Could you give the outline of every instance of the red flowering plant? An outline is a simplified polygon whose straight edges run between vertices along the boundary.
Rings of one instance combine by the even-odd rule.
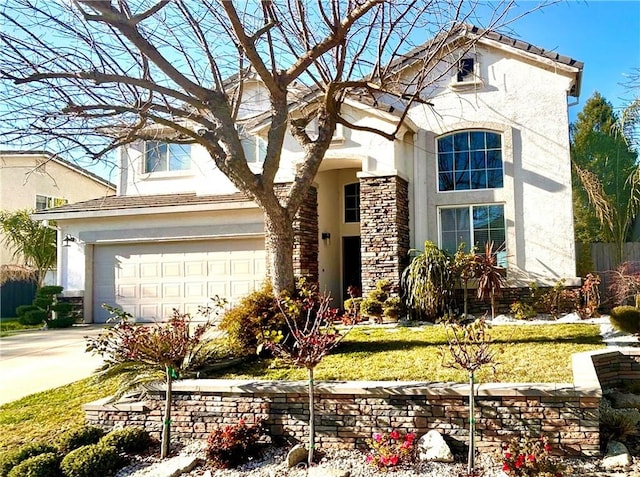
[[[524,437],[512,439],[510,443],[504,446],[503,463],[502,470],[510,477],[563,477],[566,467],[551,456],[552,448],[547,437],[533,438]]]
[[[375,433],[372,439],[366,439],[371,451],[367,455],[366,462],[384,471],[397,466],[401,463],[412,458],[414,453],[414,445],[415,433],[407,433],[403,435],[400,431],[392,430],[389,434]]]

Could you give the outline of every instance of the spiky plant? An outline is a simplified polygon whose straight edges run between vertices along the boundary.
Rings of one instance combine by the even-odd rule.
[[[476,258],[477,297],[481,300],[485,300],[489,299],[491,306],[492,319],[495,317],[495,297],[506,284],[503,267],[498,266],[496,253],[493,249],[494,245],[493,242],[485,243],[485,249],[484,254],[478,255]]]
[[[402,296],[409,309],[431,319],[437,318],[443,314],[451,296],[455,280],[452,273],[448,256],[432,242],[426,240],[423,252],[414,257],[410,264],[402,273],[401,282]]]

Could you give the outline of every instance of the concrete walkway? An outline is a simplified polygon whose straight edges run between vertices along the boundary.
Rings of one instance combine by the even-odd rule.
[[[13,401],[31,394],[62,386],[87,377],[103,364],[102,358],[85,352],[86,343],[85,336],[95,336],[103,329],[104,325],[77,325],[70,328],[22,332],[0,339],[0,405]]]

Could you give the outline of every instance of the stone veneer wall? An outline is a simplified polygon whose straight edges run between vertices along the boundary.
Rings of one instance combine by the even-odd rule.
[[[318,222],[318,197],[316,187],[311,187],[306,197],[297,213],[293,224],[294,238],[293,263],[295,277],[304,277],[313,282],[317,282],[319,276],[318,253],[319,249],[318,240],[319,233]],[[277,193],[284,195],[290,184],[276,184],[275,187]]]
[[[483,384],[477,387],[477,409],[476,422],[479,447],[498,450],[502,443],[519,434],[530,431],[541,432],[548,436],[561,453],[568,455],[596,456],[600,453],[599,408],[603,387],[629,379],[640,379],[640,349],[620,349],[612,351],[606,349],[572,355],[574,383]],[[468,386],[463,384],[400,382],[321,382],[316,384],[317,398],[317,429],[319,447],[363,447],[373,433],[398,428],[422,433],[435,428],[460,444],[467,439],[468,406]],[[176,437],[203,439],[219,425],[236,423],[241,418],[250,422],[257,418],[265,419],[272,435],[305,441],[308,415],[307,387],[305,382],[218,380],[185,380],[176,382],[174,387],[173,432]],[[109,427],[120,425],[143,425],[156,436],[160,434],[163,404],[161,391],[155,391],[148,400],[140,402],[121,402],[109,405],[99,400],[84,406],[88,423]]]
[[[387,279],[391,281],[393,287],[397,289],[402,271],[407,264],[407,258],[410,247],[408,182],[397,176],[386,177],[360,177],[360,184],[361,262],[362,266],[362,280],[363,296],[373,290],[377,281],[381,279]]]

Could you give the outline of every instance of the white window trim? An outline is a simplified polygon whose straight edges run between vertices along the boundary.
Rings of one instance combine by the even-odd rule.
[[[480,73],[480,63],[478,57],[475,53],[474,55],[468,55],[460,57],[452,70],[453,72],[449,86],[450,89],[455,90],[461,90],[473,87],[483,86],[483,84]],[[459,82],[457,77],[460,67],[460,62],[465,59],[472,59],[474,63],[473,66],[473,70],[469,76]]]
[[[60,206],[68,204],[68,199],[60,197],[56,197],[43,194],[35,194],[34,201],[34,209],[38,210],[42,210]],[[42,197],[45,198],[46,205],[44,209],[37,209],[38,197]],[[56,206],[56,201],[60,202]]]
[[[181,144],[189,147],[190,149],[189,160],[189,169],[173,170],[169,169],[165,170],[151,171],[146,171],[147,157],[147,144],[150,142],[172,144],[166,141],[162,141],[161,139],[155,139],[153,140],[143,140],[142,156],[141,171],[142,177],[155,177],[153,178],[166,177],[185,176],[193,174],[193,144]],[[169,160],[167,160],[167,167],[169,167]]]
[[[435,152],[436,160],[435,164],[436,172],[435,171],[436,180],[435,189],[437,194],[450,194],[473,193],[485,191],[497,191],[505,189],[505,131],[482,128],[465,128],[462,129],[451,131],[440,135],[435,138]],[[467,132],[475,132],[473,131],[490,132],[496,134],[501,138],[502,173],[503,187],[491,187],[476,189],[444,190],[445,191],[440,190],[440,176],[438,144],[439,139],[446,136]]]
[[[498,266],[507,267],[508,262],[506,253],[509,251],[508,238],[508,234],[506,212],[506,204],[502,202],[487,202],[485,203],[463,204],[454,204],[438,206],[437,209],[438,245],[439,249],[443,249],[442,236],[442,226],[441,211],[445,209],[456,209],[467,208],[469,212],[471,240],[471,243],[466,245],[470,246],[475,245],[473,219],[473,207],[492,206],[499,205],[503,207],[503,216],[505,236],[504,247],[501,249],[494,249],[494,253],[500,252],[504,252],[505,256],[503,264]],[[484,250],[477,250],[476,253],[484,253]],[[494,244],[494,247],[502,245],[503,244]]]

